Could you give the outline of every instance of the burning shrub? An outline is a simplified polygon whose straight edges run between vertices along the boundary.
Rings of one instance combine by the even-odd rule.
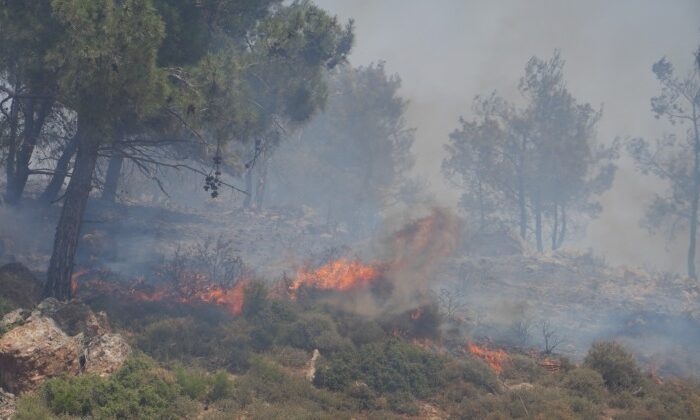
[[[612,391],[628,390],[639,386],[642,380],[642,376],[640,371],[633,356],[628,352],[618,342],[596,342],[591,347],[584,361],[584,365],[600,373],[604,379],[606,387]]]
[[[249,269],[237,253],[232,240],[226,239],[221,235],[215,238],[210,236],[203,241],[190,246],[179,245],[171,258],[165,263],[162,274],[167,280],[174,282],[177,289],[183,291],[201,281],[202,276],[208,282],[224,288],[231,288],[249,273]]]

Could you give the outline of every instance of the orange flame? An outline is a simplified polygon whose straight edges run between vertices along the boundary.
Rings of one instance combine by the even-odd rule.
[[[199,300],[200,302],[211,303],[225,307],[230,314],[235,315],[239,315],[242,311],[245,298],[245,282],[240,280],[233,288],[225,289],[217,286],[213,286],[196,292],[193,296],[194,300]],[[190,301],[184,301],[187,303],[192,303],[191,299]]]
[[[231,288],[226,288],[216,285],[207,284],[205,276],[193,276],[193,282],[186,290],[175,288],[169,288],[161,285],[149,291],[143,284],[142,279],[128,286],[114,282],[110,282],[99,279],[92,279],[81,284],[80,290],[86,294],[94,296],[103,295],[113,296],[122,299],[143,302],[175,302],[193,305],[205,303],[223,306],[231,315],[239,315],[242,311],[244,303],[246,281],[242,280]],[[89,271],[83,270],[73,276],[72,286],[74,294],[78,289],[78,278]]]
[[[303,270],[299,270],[296,278],[289,288],[293,295],[296,290],[303,286],[324,290],[331,290],[346,291],[364,287],[379,278],[381,272],[375,266],[364,264],[357,260],[350,260],[342,258],[310,271]]]
[[[496,374],[500,374],[503,369],[503,365],[509,358],[508,354],[504,351],[500,349],[490,350],[485,346],[480,346],[470,341],[467,342],[467,347],[470,353],[477,357],[481,358],[483,360],[493,369]]]
[[[71,293],[73,296],[76,292],[78,288],[78,282],[80,278],[81,277],[87,273],[88,271],[87,269],[83,269],[76,272],[71,275]]]

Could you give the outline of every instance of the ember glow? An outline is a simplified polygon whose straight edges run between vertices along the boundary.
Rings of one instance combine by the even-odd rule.
[[[376,266],[364,264],[357,260],[351,260],[342,258],[312,270],[299,270],[295,280],[289,288],[293,295],[302,286],[323,290],[331,290],[346,291],[365,287],[380,277],[380,271]]]
[[[468,340],[467,345],[468,350],[471,354],[483,360],[493,369],[496,374],[500,374],[503,369],[503,364],[509,360],[508,354],[504,351],[500,349],[491,350],[484,346],[480,346]]]
[[[85,297],[96,296],[112,296],[118,299],[127,301],[176,303],[192,305],[205,304],[211,304],[223,307],[232,315],[239,315],[242,311],[245,299],[245,287],[248,282],[241,280],[230,288],[209,284],[205,280],[204,276],[192,276],[202,281],[193,282],[186,290],[160,285],[150,287],[144,284],[142,280],[136,280],[133,284],[127,285],[116,282],[93,278],[83,281],[82,278],[86,277],[88,270],[83,270],[74,274],[72,286],[74,294],[78,293]]]

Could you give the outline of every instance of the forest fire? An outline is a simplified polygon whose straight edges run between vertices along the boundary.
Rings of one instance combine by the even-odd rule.
[[[357,260],[350,260],[345,258],[341,258],[330,262],[314,270],[299,270],[296,278],[289,288],[293,298],[298,289],[303,286],[309,287],[322,290],[330,290],[345,291],[362,288],[366,286],[379,278],[381,273],[377,266],[364,264]]]
[[[239,315],[242,311],[245,298],[245,287],[247,283],[243,280],[238,282],[232,288],[226,288],[218,285],[208,284],[204,281],[196,282],[185,290],[181,288],[159,285],[152,287],[143,284],[142,280],[126,285],[112,281],[107,281],[97,278],[92,278],[84,282],[80,280],[87,274],[89,270],[81,270],[73,275],[72,288],[73,295],[82,294],[86,296],[113,296],[124,301],[151,302],[166,302],[192,305],[203,304],[212,304],[223,307],[232,315]]]
[[[500,374],[502,372],[504,363],[508,361],[509,357],[507,353],[500,349],[491,350],[484,346],[480,346],[468,340],[467,344],[467,348],[471,354],[483,360],[493,369],[496,374]]]

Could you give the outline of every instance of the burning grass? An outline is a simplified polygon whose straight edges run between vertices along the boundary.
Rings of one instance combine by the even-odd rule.
[[[492,350],[485,346],[480,346],[471,341],[467,341],[467,348],[470,353],[486,362],[496,374],[501,374],[505,363],[509,361],[510,357],[504,350],[500,349]]]

